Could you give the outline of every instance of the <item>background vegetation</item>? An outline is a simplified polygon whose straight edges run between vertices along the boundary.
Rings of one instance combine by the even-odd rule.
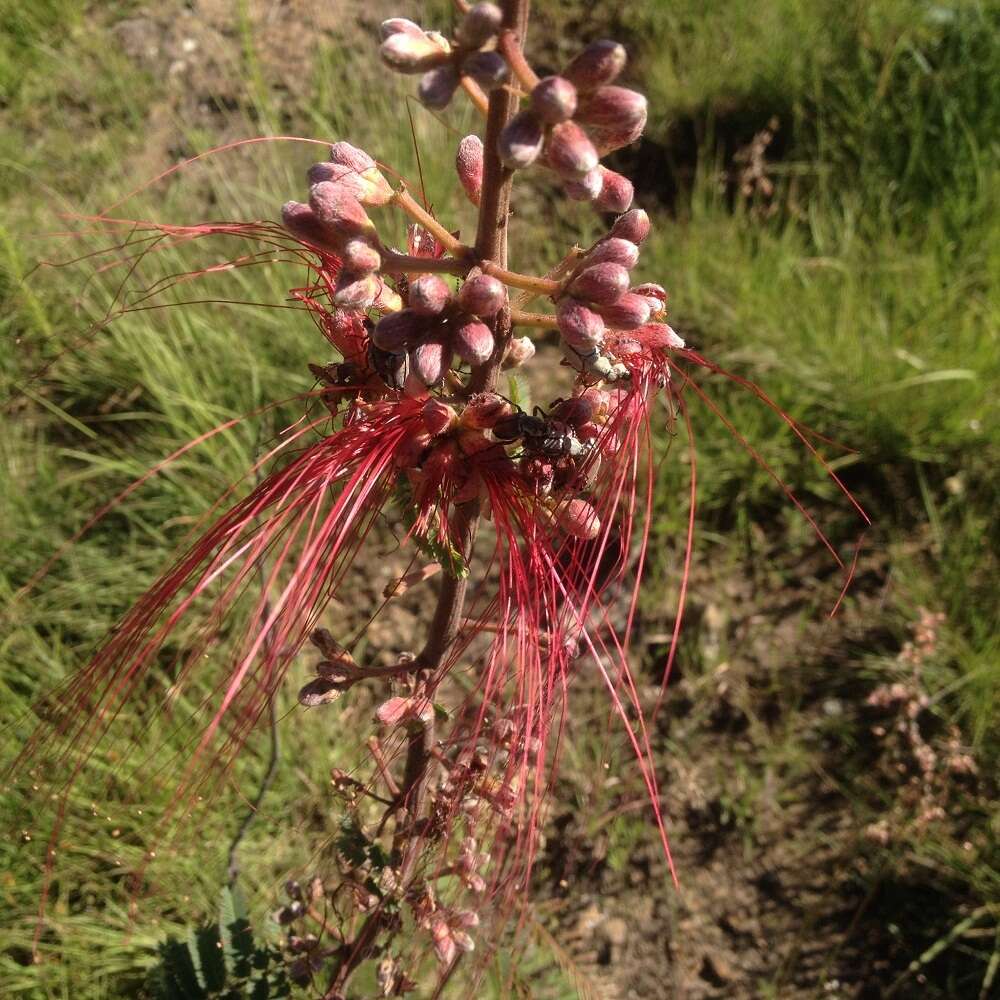
[[[642,273],[670,288],[673,323],[702,354],[761,385],[784,411],[850,451],[823,447],[875,523],[860,549],[858,579],[839,617],[827,623],[841,580],[779,488],[714,413],[689,393],[698,466],[698,534],[688,626],[658,736],[686,894],[671,895],[624,755],[596,737],[607,709],[581,685],[527,959],[497,959],[496,992],[538,996],[619,995],[643,975],[682,996],[991,996],[1000,986],[1000,815],[994,778],[1000,753],[997,609],[1000,206],[1000,7],[986,0],[740,0],[673,3],[541,5],[530,48],[551,69],[582,40],[613,34],[636,54],[629,76],[651,98],[650,132],[618,165],[634,173],[657,228]],[[294,402],[209,440],[158,475],[67,552],[28,598],[14,596],[92,511],[181,444],[223,421],[310,388],[306,362],[324,360],[312,326],[294,311],[206,305],[132,313],[91,337],[122,276],[93,266],[34,269],[39,260],[68,260],[98,244],[52,234],[81,225],[58,218],[104,208],[181,158],[245,135],[349,137],[414,179],[419,175],[440,217],[466,223],[439,126],[375,66],[370,31],[384,12],[443,19],[447,4],[288,4],[281,20],[254,2],[88,4],[73,0],[0,4],[0,271],[4,432],[0,437],[0,593],[7,604],[0,644],[5,759],[17,750],[19,714],[70,671],[162,567],[187,528],[300,410]],[[41,878],[33,843],[45,832],[29,774],[5,789],[0,857],[0,984],[5,997],[135,997],[160,940],[215,910],[235,813],[206,809],[183,842],[156,845],[141,815],[158,807],[155,772],[178,744],[167,719],[149,744],[165,748],[141,779],[124,781],[110,749],[73,804],[75,824],[50,889],[46,942],[60,959],[36,968],[29,959]],[[336,826],[324,794],[330,765],[353,749],[291,720],[280,726],[283,766],[243,847],[243,883],[259,921],[274,903],[276,888]],[[278,204],[301,193],[309,148],[268,142],[191,167],[125,203],[120,214],[172,221],[276,217]],[[810,506],[847,561],[860,526],[851,509],[780,421],[751,394],[718,376],[696,384]],[[686,517],[687,437],[679,431],[661,469],[653,562],[636,656],[654,690],[674,615]],[[551,260],[566,243],[595,234],[597,222],[532,182],[522,187],[515,226],[522,269]],[[174,297],[281,303],[290,276],[264,267],[226,272]],[[162,849],[149,896],[133,919],[123,873],[150,848]],[[268,755],[266,735],[230,778],[235,801],[251,796]],[[610,923],[649,894],[662,895],[654,935]],[[147,282],[207,258],[170,250],[143,265]],[[905,647],[923,611],[935,615],[932,640]],[[870,697],[894,682],[909,692],[880,713]],[[737,898],[750,925],[730,934],[721,920]],[[361,704],[339,716],[341,735],[367,713]],[[756,160],[745,152],[765,128],[774,136]],[[446,117],[456,136],[473,125],[464,110]],[[918,763],[921,744],[937,756],[932,776]]]

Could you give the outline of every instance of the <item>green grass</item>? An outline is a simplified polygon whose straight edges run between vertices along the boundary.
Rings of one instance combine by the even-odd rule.
[[[888,554],[893,586],[883,624],[901,640],[919,605],[946,612],[941,649],[925,678],[941,723],[957,722],[987,776],[1000,762],[1000,663],[994,625],[998,530],[1000,263],[1000,101],[992,84],[1000,67],[1000,16],[994,4],[778,0],[707,4],[634,4],[613,27],[588,13],[594,37],[622,28],[639,50],[632,76],[651,96],[650,150],[655,158],[687,126],[700,143],[694,175],[679,170],[673,215],[661,210],[641,274],[670,288],[673,322],[702,353],[761,384],[783,409],[852,452],[827,451],[876,521],[869,543]],[[129,175],[150,107],[164,96],[162,83],[118,54],[81,4],[52,1],[0,14],[0,282],[5,431],[0,440],[0,592],[6,602],[97,506],[185,441],[224,420],[309,388],[306,362],[322,360],[322,348],[306,319],[288,311],[219,306],[175,308],[127,316],[83,345],[76,342],[113,296],[115,272],[93,279],[91,265],[29,273],[38,258],[69,258],[90,246],[38,236],[64,226],[52,213],[95,210],[147,178]],[[11,996],[96,998],[133,995],[156,940],[214,909],[233,813],[205,811],[192,835],[155,868],[156,892],[133,925],[119,862],[141,858],[152,836],[131,810],[164,804],[154,784],[109,782],[104,759],[74,795],[74,835],[51,899],[61,963],[26,965],[41,879],[20,831],[39,837],[32,796],[5,797],[3,856],[0,979]],[[155,478],[58,561],[30,600],[19,600],[0,644],[0,687],[6,722],[67,674],[154,577],[192,522],[298,412],[294,404],[209,441]],[[405,97],[411,81],[388,80],[389,102],[361,63],[335,44],[325,46],[299,93],[272,93],[244,7],[234,4],[235,45],[259,116],[242,130],[353,138],[418,183],[407,108],[411,110],[427,196],[441,216],[468,230],[472,217],[452,190],[449,148],[474,122],[466,110],[446,113],[447,131]],[[807,549],[809,536],[766,474],[705,407],[692,403],[699,460],[700,531],[714,557],[738,569],[761,531],[785,533],[788,552]],[[190,170],[128,206],[133,213],[182,223],[209,217],[273,217],[283,199],[302,195],[302,171],[315,157],[308,148],[269,143]],[[285,766],[244,848],[247,882],[262,919],[283,874],[330,832],[316,814],[336,748],[310,740],[307,726],[284,725]],[[772,413],[739,389],[716,377],[700,383],[780,475],[815,506],[843,552],[857,531],[845,503]],[[960,902],[998,903],[996,801],[988,799],[967,811],[979,849],[974,861],[945,835],[900,844],[884,860],[889,869],[922,859]],[[781,121],[775,212],[765,219],[754,204],[731,204],[718,185],[719,144],[745,141],[775,113]],[[817,754],[795,728],[733,768],[725,805],[751,843],[766,772],[790,790]],[[594,219],[575,207],[556,219],[545,185],[532,184],[523,194],[514,232],[531,249],[517,265],[556,258],[551,232],[577,240],[596,233]],[[684,521],[682,461],[664,469],[649,601],[658,603]],[[216,275],[192,295],[280,303],[291,281],[274,268]],[[211,258],[208,248],[150,259],[143,266],[148,280]],[[569,784],[601,757],[583,725],[567,761]],[[232,780],[247,796],[265,765],[263,743],[241,762]],[[860,809],[872,802],[870,780],[848,762],[839,777]],[[638,834],[632,817],[612,835],[616,864],[623,864]],[[872,683],[894,671],[891,656],[871,656],[853,664]],[[219,137],[190,127],[185,139],[193,152],[214,145]],[[794,706],[801,679],[778,677],[777,695]],[[155,732],[168,752],[179,748],[177,735]],[[6,758],[21,730],[4,729]]]

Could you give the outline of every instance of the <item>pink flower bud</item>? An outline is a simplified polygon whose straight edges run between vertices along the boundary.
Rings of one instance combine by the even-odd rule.
[[[381,59],[391,68],[401,73],[422,73],[446,62],[449,56],[449,50],[446,44],[422,31],[419,35],[408,31],[401,31],[389,35],[382,43],[380,50]]]
[[[345,270],[358,275],[366,274],[378,271],[381,266],[381,257],[377,249],[365,237],[353,237],[344,243],[341,254]]]
[[[290,200],[282,208],[282,224],[296,239],[309,243],[326,252],[337,252],[338,235],[322,224],[309,205]]]
[[[330,162],[355,173],[361,178],[364,186],[363,195],[356,195],[363,204],[373,206],[385,205],[392,199],[393,189],[381,172],[375,160],[366,152],[345,141],[338,141],[330,146]]]
[[[554,411],[554,416],[574,428],[579,428],[591,422],[595,417],[597,410],[597,404],[590,398],[582,396],[562,400]]]
[[[642,296],[649,302],[652,318],[661,318],[666,312],[667,293],[663,287],[654,283],[646,283],[631,289],[634,293]]]
[[[512,415],[514,411],[513,405],[507,400],[495,393],[490,392],[476,393],[471,397],[461,414],[460,419],[462,426],[470,429],[481,430],[493,428],[501,420]]]
[[[446,281],[436,274],[425,274],[414,279],[409,283],[408,298],[408,305],[412,311],[423,316],[435,316],[440,314],[449,303],[451,296],[451,291]]]
[[[377,241],[377,233],[375,228],[358,199],[337,184],[329,181],[323,181],[312,186],[310,194],[310,206],[318,219],[346,239],[353,236],[366,236]]]
[[[567,121],[554,126],[551,131],[546,148],[548,164],[561,176],[570,180],[580,180],[598,166],[598,154],[585,132],[573,121]]]
[[[462,62],[462,74],[470,77],[486,91],[491,91],[504,85],[510,77],[510,70],[505,60],[498,52],[492,51],[475,52]]]
[[[586,257],[587,265],[608,262],[612,262],[620,265],[630,270],[637,264],[639,257],[639,248],[633,243],[619,237],[609,237],[598,242]]]
[[[400,311],[403,307],[403,303],[398,293],[385,282],[379,279],[380,288],[373,304],[374,308],[382,314]]]
[[[649,300],[642,296],[628,292],[612,304],[596,307],[608,327],[619,330],[631,330],[642,326],[648,322],[651,314]]]
[[[425,425],[430,433],[436,436],[444,433],[456,425],[458,418],[454,408],[432,397],[425,403],[421,414]]]
[[[559,76],[550,76],[540,80],[531,92],[531,105],[538,118],[547,123],[554,124],[570,120],[576,111],[577,103],[577,90],[569,80]]]
[[[634,196],[634,188],[632,182],[626,177],[601,165],[597,168],[602,172],[603,185],[600,192],[593,203],[598,211],[616,214],[621,214],[629,210],[632,204]]]
[[[433,705],[427,698],[419,697],[406,698],[402,697],[394,697],[389,699],[376,709],[375,716],[376,720],[383,725],[390,726],[396,726],[405,722],[414,722],[420,725],[426,725],[433,721],[434,717]]]
[[[456,157],[456,170],[461,184],[467,196],[474,206],[478,206],[480,202],[483,178],[483,143],[477,135],[469,135],[462,139],[459,145]]]
[[[686,346],[684,341],[669,325],[661,323],[650,323],[641,329],[642,341],[646,346],[658,349],[682,349]]]
[[[559,330],[565,342],[578,353],[588,353],[603,342],[604,322],[598,314],[576,299],[566,297],[559,302],[556,315]]]
[[[563,189],[570,198],[577,201],[589,202],[599,197],[603,184],[602,166],[599,166],[578,180],[564,180]]]
[[[457,952],[457,947],[451,929],[443,917],[438,916],[433,918],[430,927],[430,934],[435,954],[442,966],[449,966],[455,959]]]
[[[492,332],[485,324],[478,320],[470,317],[466,317],[458,323],[453,335],[452,345],[455,351],[463,361],[473,366],[482,364],[489,360],[492,355],[495,344]]]
[[[422,76],[418,88],[417,96],[423,105],[434,110],[441,110],[449,104],[459,83],[459,76],[457,71],[451,63],[430,69]]]
[[[627,269],[620,264],[605,262],[585,267],[571,283],[569,290],[571,294],[580,299],[603,305],[613,303],[623,296],[629,287],[629,274]]]
[[[541,124],[536,116],[531,111],[522,111],[517,113],[503,129],[498,140],[498,156],[508,169],[522,169],[535,162],[542,150],[544,135]]]
[[[530,360],[536,353],[534,342],[528,337],[512,338],[509,344],[503,362],[504,368],[511,368],[521,366]]]
[[[611,82],[618,77],[624,68],[627,61],[627,53],[622,45],[612,40],[598,40],[588,45],[570,63],[563,75],[581,91],[589,91]]]
[[[575,119],[585,125],[601,155],[622,147],[638,139],[644,130],[647,118],[647,102],[644,96],[634,91],[614,86],[601,87],[581,101]]]
[[[343,270],[338,277],[333,298],[334,303],[338,308],[363,311],[372,307],[380,291],[380,281],[373,273],[357,275]]]
[[[476,274],[465,280],[458,293],[458,305],[467,312],[478,317],[491,317],[506,305],[508,297],[506,287],[497,279],[487,274]]]
[[[648,236],[651,229],[651,224],[647,213],[641,209],[632,209],[616,220],[611,229],[610,236],[627,240],[638,245],[642,243]]]
[[[427,331],[428,321],[411,309],[403,309],[397,312],[387,314],[380,319],[372,334],[372,340],[379,349],[394,354],[401,354],[416,344]]]
[[[451,365],[453,354],[449,337],[444,329],[436,329],[410,352],[410,371],[426,387],[434,386],[441,382]]]
[[[464,14],[455,31],[455,39],[465,48],[479,48],[498,33],[502,24],[503,16],[501,9],[493,2],[480,2],[475,4]]]
[[[400,33],[423,37],[424,33],[423,29],[417,24],[411,20],[401,17],[397,17],[382,21],[380,28],[380,37],[383,41],[392,35]]]
[[[592,540],[599,535],[601,528],[601,523],[596,511],[589,502],[579,499],[572,499],[555,507],[553,514],[556,524],[563,530],[574,537],[586,540]]]

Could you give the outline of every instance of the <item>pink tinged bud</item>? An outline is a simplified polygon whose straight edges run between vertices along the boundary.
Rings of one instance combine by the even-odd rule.
[[[410,352],[410,371],[426,387],[434,386],[441,382],[451,365],[453,354],[449,338],[443,330],[434,330],[429,336]]]
[[[649,322],[651,311],[649,300],[642,296],[629,292],[624,295],[612,304],[598,307],[598,310],[608,327],[619,330],[633,330]]]
[[[474,316],[483,317],[493,316],[507,304],[507,288],[497,279],[487,274],[478,274],[467,279],[458,292],[458,303],[461,308]]]
[[[513,405],[507,400],[495,393],[489,392],[484,392],[473,395],[462,412],[460,420],[463,427],[480,430],[493,428],[501,420],[512,415],[514,411]]]
[[[600,193],[594,203],[598,211],[616,214],[621,214],[629,210],[634,198],[634,188],[632,182],[621,174],[606,168],[602,165],[597,168],[602,174],[603,183]]]
[[[501,9],[497,4],[490,2],[480,2],[475,4],[464,14],[455,31],[455,38],[463,47],[472,48],[479,48],[498,33],[502,24],[503,16]]]
[[[408,305],[413,312],[423,316],[435,316],[440,314],[449,303],[451,296],[451,291],[446,281],[436,274],[424,274],[410,282],[408,294]]]
[[[684,341],[669,325],[661,323],[650,323],[641,330],[643,342],[649,347],[663,349],[682,349],[686,346]]]
[[[568,534],[574,537],[586,540],[592,540],[597,537],[601,529],[601,524],[596,511],[589,502],[579,499],[572,499],[567,502],[561,504],[554,510],[554,517],[557,525]]]
[[[629,288],[629,274],[627,269],[620,264],[605,262],[585,267],[570,284],[569,292],[577,298],[602,305],[613,303],[622,297]]]
[[[459,75],[453,65],[447,64],[430,70],[422,76],[418,88],[418,98],[424,106],[436,110],[441,110],[449,104],[459,83]]]
[[[345,271],[339,275],[335,288],[333,299],[335,305],[343,309],[363,311],[372,308],[380,291],[381,283],[375,275],[370,273],[358,275]]]
[[[651,224],[647,213],[641,209],[632,209],[616,220],[611,229],[610,236],[627,240],[638,245],[642,243],[649,235],[651,228]]]
[[[318,219],[344,237],[365,236],[377,241],[377,233],[375,228],[358,199],[334,182],[324,181],[313,185],[310,194],[310,206]]]
[[[562,74],[581,91],[589,91],[611,82],[619,76],[627,63],[627,53],[622,45],[612,40],[599,40],[590,44],[574,58]]]
[[[597,410],[597,404],[591,399],[584,396],[579,396],[564,400],[554,410],[554,415],[560,420],[575,428],[581,427],[591,422],[595,417]]]
[[[372,334],[372,340],[379,349],[394,354],[402,354],[417,343],[427,331],[427,320],[411,309],[403,309],[397,312],[387,314],[379,320]]]
[[[644,96],[634,91],[619,87],[607,86],[599,89],[582,100],[575,119],[585,124],[597,148],[602,155],[629,144],[639,138],[645,127],[647,116],[647,102]]]
[[[282,208],[282,224],[296,239],[304,241],[329,252],[336,252],[337,236],[321,223],[309,205],[290,200]]]
[[[437,917],[431,925],[430,932],[435,954],[441,964],[447,966],[453,962],[457,953],[457,946],[454,940],[451,929],[443,917]]]
[[[490,91],[502,86],[506,83],[510,75],[510,71],[506,62],[498,52],[493,51],[475,52],[462,62],[462,74],[470,77],[486,91]]]
[[[399,32],[389,35],[383,42],[380,48],[380,54],[383,60],[390,68],[403,73],[423,73],[446,62],[449,56],[449,49],[446,43],[442,45],[443,39],[433,37],[421,31],[420,35],[409,32]]]
[[[456,170],[461,184],[472,205],[478,206],[480,202],[483,179],[483,160],[484,150],[482,142],[477,135],[469,135],[462,139],[459,145],[456,157]]]
[[[533,164],[542,151],[544,135],[541,123],[531,111],[521,111],[514,116],[501,132],[498,142],[498,154],[504,165],[510,169],[522,169]]]
[[[311,185],[322,180],[340,181],[365,205],[378,206],[387,204],[392,196],[393,190],[369,154],[345,141],[339,141],[331,145],[329,163],[317,164],[308,172]]]
[[[631,289],[634,293],[642,296],[646,299],[650,306],[652,318],[657,319],[666,314],[667,293],[663,287],[654,283],[646,283]]]
[[[637,245],[619,237],[609,237],[597,243],[587,256],[586,260],[588,265],[609,262],[618,264],[630,270],[637,264],[639,257],[639,249]]]
[[[535,355],[536,349],[533,341],[528,337],[512,338],[509,344],[503,362],[504,368],[511,368],[520,366],[526,363]]]
[[[457,424],[458,419],[457,414],[453,408],[437,399],[431,398],[424,405],[421,416],[427,429],[433,436],[443,434]]]
[[[592,351],[603,342],[604,322],[598,314],[576,299],[566,297],[558,304],[556,316],[559,330],[565,342],[577,352],[585,354]]]
[[[603,184],[602,168],[599,166],[578,180],[564,180],[563,187],[565,192],[572,200],[587,202],[593,201],[600,195]]]
[[[412,698],[394,697],[389,699],[377,708],[375,715],[376,720],[380,723],[387,726],[396,726],[405,722],[412,722],[422,725],[432,722],[434,718],[434,711],[432,703],[428,699],[417,697]]]
[[[423,29],[417,24],[411,20],[401,17],[397,17],[383,21],[380,26],[380,36],[383,41],[392,35],[400,33],[423,37],[424,33]]]
[[[378,271],[381,266],[381,257],[377,249],[364,237],[354,237],[344,243],[341,254],[345,270],[358,275],[366,274]]]
[[[452,343],[455,351],[463,361],[473,366],[482,364],[489,360],[492,355],[495,344],[493,334],[485,324],[476,319],[467,318],[459,322],[454,333]]]
[[[387,284],[380,279],[380,288],[373,304],[374,308],[383,314],[397,312],[403,308],[403,303],[398,293]]]
[[[598,153],[584,131],[573,120],[555,125],[551,130],[546,149],[548,164],[563,178],[571,180],[581,179],[598,167]]]
[[[549,76],[539,81],[531,92],[531,106],[538,118],[549,124],[557,124],[571,119],[576,111],[577,103],[577,90],[570,81],[560,76]]]

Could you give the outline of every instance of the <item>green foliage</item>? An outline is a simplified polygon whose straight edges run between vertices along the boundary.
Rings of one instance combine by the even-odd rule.
[[[220,895],[218,923],[191,930],[185,941],[169,938],[160,948],[160,962],[151,973],[148,987],[155,1000],[279,1000],[291,994],[280,950],[256,943],[242,895],[237,887],[226,887]]]

